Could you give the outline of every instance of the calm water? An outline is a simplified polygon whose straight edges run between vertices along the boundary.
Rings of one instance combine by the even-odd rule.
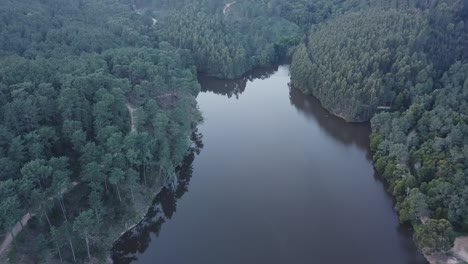
[[[145,221],[123,237],[114,248],[115,263],[211,264],[342,263],[380,263],[426,263],[415,247],[406,228],[399,225],[391,197],[386,193],[382,182],[375,177],[368,148],[369,126],[365,125],[348,124],[328,114],[315,99],[301,94],[298,90],[288,87],[289,73],[287,65],[279,68],[254,72],[239,81],[223,81],[201,77],[203,91],[197,99],[206,121],[198,129],[196,153],[188,156],[175,190],[165,189],[158,196]]]

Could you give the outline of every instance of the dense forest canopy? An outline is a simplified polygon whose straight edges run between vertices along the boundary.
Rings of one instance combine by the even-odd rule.
[[[468,233],[468,105],[468,0],[200,0],[4,0],[0,4],[0,230],[6,234],[24,216],[33,216],[28,239],[14,239],[12,262],[24,262],[23,255],[33,256],[31,262],[42,262],[52,258],[81,263],[91,258],[103,258],[117,236],[145,212],[157,186],[171,180],[189,148],[191,134],[201,119],[194,100],[200,89],[196,73],[233,79],[256,67],[267,66],[282,59],[292,59],[291,72],[292,83],[306,93],[316,96],[329,111],[349,121],[372,121],[373,132],[371,144],[376,169],[386,180],[390,191],[396,198],[401,221],[413,223],[417,244],[426,253],[447,251],[452,245],[455,232]],[[113,219],[113,225],[104,225],[104,219]],[[238,91],[227,92],[228,96],[242,92],[242,85]]]
[[[323,105],[346,120],[357,121],[369,120],[378,106],[391,104],[398,94],[411,88],[406,86],[412,83],[420,83],[424,85],[428,80],[423,78],[417,79],[417,74],[432,70],[425,57],[420,50],[425,37],[423,32],[429,24],[421,11],[415,10],[404,11],[390,10],[370,10],[357,13],[348,13],[322,25],[311,34],[304,44],[300,45],[296,53],[292,70],[292,78],[297,86],[312,89],[312,93],[322,100]],[[404,64],[404,70],[400,69]]]
[[[197,68],[201,72],[218,77],[231,78],[239,77],[252,68],[270,65],[288,52],[289,44],[298,40],[300,31],[298,26],[280,17],[271,17],[261,11],[261,5],[249,3],[236,2],[234,7],[223,12],[223,5],[216,9],[203,7],[210,6],[201,2],[191,1],[179,9],[169,9],[167,17],[160,20],[157,29],[162,39],[178,47],[189,49],[193,53]]]
[[[402,112],[388,113],[382,113],[375,116],[372,121],[374,133],[372,137],[372,147],[375,152],[376,170],[383,175],[389,184],[389,189],[397,199],[396,207],[400,214],[401,222],[413,222],[416,226],[416,238],[421,249],[426,252],[430,252],[434,250],[443,251],[451,248],[451,242],[432,245],[427,238],[430,234],[421,223],[427,218],[446,221],[447,226],[463,232],[468,232],[468,100],[468,64],[457,62],[446,72],[440,80],[442,87],[429,94],[430,104],[426,105],[418,103],[413,104],[408,110]],[[449,236],[450,232],[444,232],[441,237]]]
[[[209,0],[198,1],[176,0],[172,1],[156,0],[135,0],[135,8],[147,16],[157,19],[156,30],[161,38],[175,46],[188,49],[193,53],[197,69],[202,73],[216,77],[233,79],[256,67],[263,67],[271,65],[275,61],[288,58],[292,55],[293,49],[300,39],[304,30],[310,25],[321,22],[332,15],[337,6],[336,1],[324,0],[317,1],[303,0],[282,1],[274,0],[245,0],[233,1]]]
[[[24,263],[23,255],[27,255],[33,263],[43,262],[52,257],[75,262],[83,262],[92,256],[103,257],[119,234],[131,223],[139,220],[150,204],[155,187],[166,179],[174,177],[174,171],[186,155],[190,142],[189,138],[200,117],[194,99],[199,90],[195,68],[190,54],[158,39],[149,22],[132,11],[130,3],[113,0],[43,0],[39,1],[21,0],[0,2],[0,146],[0,229],[6,234],[26,213],[33,215],[34,236],[28,228],[29,236],[22,246],[15,244],[12,262]],[[106,219],[113,219],[113,225],[104,224]]]
[[[468,4],[461,0],[441,1],[368,1],[363,2],[351,0],[343,3],[341,8],[348,11],[317,26],[313,26],[298,48],[293,59],[291,74],[293,83],[305,92],[317,96],[329,110],[349,121],[367,121],[380,109],[389,107],[395,110],[403,110],[439,86],[438,81],[442,75],[454,62],[466,60],[468,45],[467,29],[464,24],[468,18]]]

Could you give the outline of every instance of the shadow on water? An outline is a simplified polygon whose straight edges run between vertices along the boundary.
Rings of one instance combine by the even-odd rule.
[[[366,156],[369,161],[372,161],[372,154],[370,150],[370,136],[371,130],[369,122],[363,123],[349,123],[340,118],[333,115],[323,108],[320,101],[315,97],[302,93],[298,88],[290,86],[290,103],[305,117],[317,121],[321,128],[325,129],[329,135],[340,142],[348,145],[353,144],[366,151],[367,155]],[[401,234],[400,245],[403,250],[409,252],[409,255],[416,250],[413,240],[411,239],[413,230],[409,224],[401,224],[396,226],[396,232]],[[387,190],[388,186],[386,183],[384,178],[376,173],[374,173],[374,180],[382,183],[382,190],[388,198],[393,201],[393,205],[396,205],[396,200]],[[412,264],[417,264],[426,263],[425,259],[423,259],[421,255],[416,254],[413,259],[408,262]]]
[[[177,208],[177,201],[188,191],[188,187],[193,173],[193,162],[195,158],[200,152],[203,147],[202,134],[194,131],[191,138],[192,142],[192,146],[188,154],[185,158],[181,166],[177,168],[178,175],[176,183],[173,188],[164,186],[155,198],[144,219],[136,226],[124,234],[117,240],[112,249],[112,258],[115,264],[128,264],[134,261],[138,260],[137,255],[144,252],[148,247],[151,242],[152,235],[158,236],[162,226],[167,220],[171,219]]]
[[[319,100],[315,97],[303,94],[298,88],[290,87],[290,102],[295,108],[307,118],[313,119],[335,139],[345,144],[355,144],[360,148],[366,151],[368,160],[372,160],[372,154],[369,149],[371,128],[369,123],[348,123],[340,118],[333,115],[323,108]],[[411,240],[412,232],[411,226],[406,224],[401,224],[396,227],[398,233],[401,234],[400,244],[403,249],[408,252],[414,252],[415,248],[413,241]],[[392,200],[395,205],[396,202],[394,198],[387,190],[388,186],[383,178],[375,173],[374,176],[375,181],[382,182],[382,190],[390,200]],[[414,260],[411,260],[410,263],[427,263],[418,255],[416,255]]]
[[[300,90],[294,87],[290,87],[290,101],[292,105],[308,119],[316,120],[319,124],[324,129],[337,140],[346,144],[356,144],[362,149],[368,149],[369,145],[370,123],[348,123],[341,119],[329,113],[322,106],[319,100],[312,96],[303,94]],[[224,80],[202,75],[198,77],[201,87],[201,92],[209,92],[220,95],[226,96],[230,98],[234,96],[238,99],[245,90],[248,82],[258,79],[267,79],[278,70],[279,64],[272,67],[257,69],[247,73],[241,78],[233,80]]]
[[[290,87],[290,101],[293,106],[307,118],[317,121],[319,125],[327,131],[327,133],[337,140],[345,144],[355,144],[360,148],[366,151],[368,160],[372,160],[372,154],[369,147],[370,143],[370,137],[371,129],[369,123],[348,123],[340,118],[333,115],[323,108],[319,100],[312,96],[306,95],[297,88],[293,87]],[[415,248],[413,241],[411,240],[412,232],[411,226],[407,224],[401,224],[395,227],[402,238],[400,244],[405,251],[414,252]],[[386,183],[384,178],[376,173],[374,173],[374,180],[382,183],[382,190],[390,200],[392,200],[394,205],[396,204],[396,200],[394,198],[387,190],[388,186]],[[417,254],[412,263],[425,263],[425,261]]]
[[[215,94],[226,96],[229,98],[235,96],[237,100],[239,97],[245,90],[248,82],[257,79],[261,79],[263,80],[268,78],[274,73],[278,70],[279,65],[275,65],[270,67],[257,69],[251,71],[247,73],[242,77],[237,79],[231,80],[219,79],[212,77],[201,75],[197,78],[202,87],[201,92],[211,92]]]
[[[369,142],[370,144],[369,136],[371,131],[369,123],[349,123],[333,115],[323,108],[319,100],[312,96],[306,95],[298,89],[294,87],[290,87],[290,102],[295,108],[307,118],[317,121],[320,126],[327,131],[327,133],[337,140],[345,144],[355,144],[362,149],[369,150]]]

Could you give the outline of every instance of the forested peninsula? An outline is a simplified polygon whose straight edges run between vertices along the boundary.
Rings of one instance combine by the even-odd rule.
[[[0,248],[0,260],[15,263],[46,263],[52,259],[74,263],[105,262],[110,248],[121,233],[140,220],[160,187],[174,179],[177,169],[191,149],[191,138],[202,118],[195,99],[200,89],[196,74],[232,79],[258,67],[264,67],[280,61],[291,60],[291,84],[318,98],[326,109],[349,122],[372,122],[371,144],[377,173],[385,178],[389,192],[394,195],[401,222],[413,224],[416,244],[424,254],[447,253],[452,247],[456,237],[468,233],[468,13],[468,0],[240,0],[234,1],[212,0],[5,0],[0,3],[0,207],[0,240],[6,242],[10,237],[14,244]]]

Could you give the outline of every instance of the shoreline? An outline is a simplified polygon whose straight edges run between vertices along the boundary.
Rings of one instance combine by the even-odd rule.
[[[449,252],[445,254],[441,253],[431,254],[431,255],[420,252],[423,257],[431,264],[459,264],[468,263],[468,235],[456,237],[454,244],[452,248]],[[321,100],[312,93],[304,92],[307,90],[302,88],[300,85],[296,85],[291,78],[291,85],[296,88],[305,95],[312,96],[316,98],[319,102],[322,107],[332,116],[340,119],[347,123],[353,124],[354,123],[370,123],[370,121],[349,121],[341,115],[329,109],[322,104]],[[384,177],[379,177],[384,185],[387,183]],[[385,190],[392,198],[396,198],[386,189]],[[373,160],[372,165],[375,171],[375,160]],[[412,230],[411,232],[413,235],[414,231],[413,226],[411,225]],[[399,216],[398,212],[394,212]]]
[[[132,224],[123,231],[121,232],[120,233],[116,239],[112,239],[113,243],[112,242],[112,247],[108,250],[105,259],[105,263],[109,264],[113,264],[114,262],[112,258],[112,254],[111,253],[114,246],[125,234],[140,224],[145,220],[148,213],[150,209],[153,205],[153,203],[154,197],[151,203],[147,208],[145,212],[138,217],[139,221]],[[159,184],[159,186],[154,186],[156,187],[156,191],[155,191],[153,196],[156,197],[162,191],[165,186],[165,184]]]
[[[456,238],[453,248],[450,250],[449,254],[435,254],[431,255],[423,254],[430,264],[459,264],[468,263],[468,235],[464,236],[460,236]]]
[[[459,264],[463,263],[468,262],[468,236],[461,236],[457,237],[454,245],[451,251],[449,251],[453,254],[439,254],[429,255],[421,253],[422,256],[431,264]],[[305,93],[303,89],[302,89],[296,85],[296,86],[303,94],[315,97],[320,103],[323,108],[327,110],[331,117],[338,118],[347,123],[354,124],[368,123],[371,121],[348,121],[342,116],[336,113],[331,111],[322,104],[320,100],[312,94]],[[130,231],[144,221],[148,212],[152,205],[147,208],[145,213],[141,216],[139,221],[131,225],[123,231],[120,234],[118,238],[114,240],[113,245],[125,234]],[[161,192],[165,185],[160,185],[154,195],[155,197]],[[107,257],[108,263],[113,263],[110,253]],[[381,178],[381,182],[384,184],[386,183],[385,179]],[[248,71],[243,74],[243,76],[247,75],[251,71]],[[394,196],[386,190],[385,191],[393,198]],[[231,80],[226,78],[225,78],[221,80]],[[291,79],[291,84],[294,85],[294,83]],[[410,233],[414,233],[413,229]],[[400,215],[396,212],[397,216]],[[373,165],[375,170],[374,163]]]

